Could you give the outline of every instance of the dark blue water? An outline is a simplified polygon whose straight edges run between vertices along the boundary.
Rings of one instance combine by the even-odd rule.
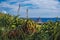
[[[29,18],[35,21],[38,21],[40,19],[41,22],[45,22],[52,21],[54,22],[58,20],[59,22],[60,20],[60,18]]]

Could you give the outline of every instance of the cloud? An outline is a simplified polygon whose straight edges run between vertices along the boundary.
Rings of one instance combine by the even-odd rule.
[[[3,11],[3,13],[8,13],[5,11]]]
[[[40,17],[38,16],[43,17],[55,17],[60,15],[60,4],[59,0],[8,0],[10,1],[7,0],[5,1],[4,1],[0,3],[0,10],[2,7],[3,11],[5,7],[6,9],[10,9],[10,10],[6,12],[13,14],[17,14],[17,11],[20,3],[21,6],[20,9],[20,16],[23,17],[27,16],[26,15],[26,10],[28,7],[29,11],[29,17]],[[24,16],[24,15],[25,15],[26,16]],[[3,7],[4,7],[4,8],[3,8]]]
[[[46,8],[55,9],[58,3],[57,1],[51,0],[34,0],[36,1],[32,0],[31,0],[32,4],[36,4],[38,6],[42,8]]]
[[[56,17],[57,16],[60,15],[59,13],[60,13],[59,9],[60,10],[60,6],[58,5],[60,3],[54,0],[40,0],[40,1],[39,0],[35,0],[35,1],[34,0],[31,0],[32,1],[32,4],[36,4],[40,8],[38,11],[37,10],[34,11],[37,14],[37,16],[40,16],[40,17]],[[38,15],[39,13],[40,15]],[[58,8],[59,7],[59,8]],[[36,16],[36,15],[35,16]]]

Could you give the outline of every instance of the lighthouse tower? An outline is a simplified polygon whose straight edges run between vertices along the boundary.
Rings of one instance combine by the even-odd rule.
[[[40,16],[37,21],[38,24],[42,23]]]

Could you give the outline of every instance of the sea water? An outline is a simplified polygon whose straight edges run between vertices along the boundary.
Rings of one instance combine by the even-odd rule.
[[[60,18],[30,18],[31,20],[38,21],[40,19],[41,22],[46,22],[51,21],[56,22],[57,20],[60,21]]]

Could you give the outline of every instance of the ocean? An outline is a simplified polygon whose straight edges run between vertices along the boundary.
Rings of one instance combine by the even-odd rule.
[[[38,21],[39,20],[41,22],[48,22],[49,21],[56,22],[57,20],[60,21],[60,18],[30,18],[31,20]]]

